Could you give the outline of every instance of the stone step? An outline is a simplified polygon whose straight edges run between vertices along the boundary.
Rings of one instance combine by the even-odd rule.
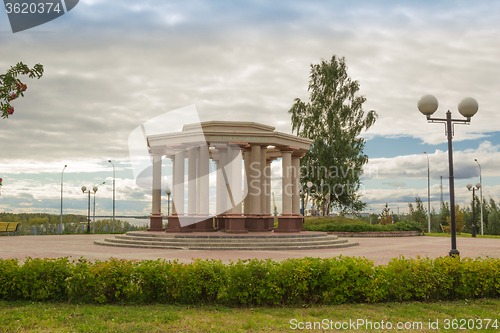
[[[164,240],[145,240],[108,238],[103,241],[112,243],[131,244],[155,245],[190,247],[213,247],[217,246],[248,247],[260,247],[272,245],[273,247],[294,246],[300,246],[321,245],[334,244],[347,243],[348,239],[328,239],[298,242],[287,242],[283,241],[279,242],[253,242],[252,240],[226,241],[218,241],[216,242],[208,240],[186,240],[183,242],[176,242]]]
[[[216,238],[201,238],[179,237],[151,237],[139,236],[117,235],[114,237],[117,239],[141,241],[170,242],[174,243],[191,242],[199,242],[222,243],[239,243],[243,242],[262,243],[287,243],[310,242],[333,241],[338,240],[338,237],[333,235],[320,235],[317,237],[298,237],[288,238],[284,237],[274,238],[235,238],[224,237]]]
[[[283,239],[306,238],[311,238],[329,236],[333,236],[338,237],[335,235],[331,235],[326,232],[309,232],[286,234],[288,233],[261,232],[242,234],[229,234],[219,231],[218,232],[192,233],[175,233],[153,232],[129,231],[124,235],[116,235],[118,236],[127,237],[132,236],[136,237],[163,238],[193,238],[197,239],[201,238],[220,239]]]
[[[149,244],[131,243],[132,244],[124,243],[111,242],[104,240],[102,241],[95,241],[94,244],[99,245],[120,247],[139,248],[169,249],[192,250],[233,250],[244,251],[267,250],[300,250],[319,249],[342,248],[354,246],[358,246],[358,243],[346,242],[324,244],[320,244],[303,246],[302,244],[283,246],[272,244],[267,244],[259,246],[246,246],[238,247],[230,244],[225,246],[222,244],[218,245],[212,245],[208,244],[204,246],[195,245],[191,246],[183,246],[182,244],[170,245],[164,245],[166,244],[158,245]]]
[[[350,242],[346,239],[340,239],[334,235],[330,235],[325,232],[304,232],[288,234],[283,234],[271,232],[260,232],[244,234],[229,234],[222,232],[184,233],[146,232],[137,231],[133,232],[128,232],[124,235],[117,235],[113,238],[109,238],[93,242],[98,245],[138,248],[174,249],[197,250],[292,250],[321,249],[347,247],[359,245],[355,243]]]

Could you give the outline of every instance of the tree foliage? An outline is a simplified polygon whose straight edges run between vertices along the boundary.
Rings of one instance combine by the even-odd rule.
[[[444,227],[448,225],[448,220],[451,216],[451,214],[450,207],[448,202],[444,202],[442,205],[440,214],[439,215],[439,224]]]
[[[45,223],[59,223],[60,219],[60,215],[57,215],[45,213],[17,213],[19,214],[3,212],[0,215],[0,222],[19,222],[34,225]],[[70,223],[83,221],[87,221],[87,216],[82,215],[68,214],[64,214],[63,217],[63,223]]]
[[[316,202],[329,205],[326,211],[330,211],[330,204],[344,212],[349,211],[353,212],[362,210],[366,205],[360,201],[360,196],[357,192],[361,186],[360,177],[363,165],[368,162],[368,156],[362,152],[366,141],[359,136],[361,132],[368,129],[375,123],[377,116],[375,111],[364,112],[362,108],[366,98],[357,94],[359,90],[359,82],[350,78],[347,74],[347,66],[344,58],[337,58],[334,54],[330,61],[323,60],[318,64],[311,64],[311,70],[308,90],[310,94],[308,103],[296,98],[290,110],[293,131],[299,136],[314,140],[309,151],[301,160],[301,170],[308,170],[301,178],[303,186],[310,180],[314,185],[311,192],[316,196]]]
[[[2,118],[7,118],[14,113],[14,108],[10,103],[21,96],[24,96],[24,93],[27,89],[27,85],[22,82],[18,77],[20,75],[27,75],[31,78],[41,78],[43,74],[43,66],[40,64],[36,64],[31,70],[25,63],[20,62],[12,67],[4,74],[0,74],[0,109]]]
[[[492,210],[489,214],[489,224],[487,230],[488,234],[493,235],[500,235],[500,215],[498,210]]]
[[[428,230],[428,220],[427,211],[424,207],[423,203],[419,196],[415,198],[416,204],[416,210],[411,203],[409,203],[410,219],[412,221],[419,222],[424,230]]]
[[[464,209],[459,208],[459,205],[455,205],[455,229],[457,234],[461,234],[464,227],[464,213],[465,215]],[[443,227],[446,232],[451,233],[451,215],[447,217],[446,216],[447,221],[447,225]]]
[[[382,210],[380,216],[380,220],[379,220],[381,225],[385,225],[393,223],[392,222],[392,215],[389,208],[387,202]]]

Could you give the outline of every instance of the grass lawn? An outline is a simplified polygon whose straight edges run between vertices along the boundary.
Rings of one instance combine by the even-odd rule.
[[[423,235],[427,236],[440,237],[451,237],[451,234],[445,233],[426,233]],[[496,235],[483,235],[477,234],[476,237],[479,238],[485,238],[500,239],[500,236]],[[466,237],[471,238],[472,236],[471,234],[465,233],[455,235],[458,237]]]
[[[300,329],[299,323],[314,325],[315,321],[330,325],[346,323],[345,327],[351,321],[363,320],[356,329],[342,329],[342,331],[364,332],[369,331],[385,332],[390,330],[375,327],[383,323],[386,328],[389,321],[393,326],[393,330],[403,332],[443,332],[458,331],[450,326],[455,323],[459,327],[464,323],[475,327],[477,331],[483,331],[488,323],[488,331],[497,331],[500,326],[500,299],[482,299],[482,300],[429,303],[414,302],[410,303],[386,303],[373,305],[369,304],[284,308],[231,308],[219,306],[192,306],[147,305],[137,306],[105,305],[82,305],[59,303],[0,302],[0,332],[281,332],[300,331],[319,332],[337,331],[334,327],[323,330],[317,327],[311,330]],[[420,325],[401,329],[397,329],[398,322],[408,325]],[[429,320],[437,325],[437,329],[429,329]],[[374,325],[373,331],[365,326],[368,320]],[[479,330],[480,318],[483,327]],[[483,319],[492,319],[489,323]]]

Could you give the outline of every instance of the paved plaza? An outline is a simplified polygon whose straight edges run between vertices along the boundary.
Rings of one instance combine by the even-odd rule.
[[[94,240],[101,240],[111,235],[92,235],[61,235],[0,237],[0,258],[6,259],[11,258],[25,259],[26,257],[55,258],[68,256],[75,259],[82,257],[88,259],[106,260],[110,258],[127,259],[155,259],[162,258],[168,260],[173,260],[177,259],[181,262],[188,263],[197,258],[204,259],[220,259],[225,263],[242,259],[271,259],[279,261],[289,258],[314,257],[326,258],[340,256],[360,256],[373,260],[376,265],[385,264],[392,259],[401,255],[408,258],[413,258],[417,256],[434,258],[448,255],[451,245],[451,238],[422,236],[418,237],[353,238],[348,238],[350,242],[358,242],[360,246],[336,249],[273,251],[208,251],[110,247],[94,245]],[[462,257],[500,257],[500,239],[468,238],[457,238],[457,247]]]

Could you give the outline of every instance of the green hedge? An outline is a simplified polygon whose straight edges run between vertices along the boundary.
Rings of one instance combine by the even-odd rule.
[[[423,232],[422,226],[419,223],[411,221],[405,221],[403,222],[398,222],[394,224],[382,225],[372,225],[364,223],[340,224],[306,225],[305,223],[304,228],[309,231],[349,232],[366,232],[389,231],[418,231]]]
[[[225,265],[220,261],[208,261],[196,260],[190,264],[157,260],[132,261],[122,260],[97,261],[93,262],[82,259],[71,262],[68,258],[48,259],[31,259],[21,262],[16,259],[0,260],[0,300],[67,301],[75,303],[124,303],[211,304],[234,305],[287,305],[317,303],[322,304],[424,300],[428,301],[466,299],[500,296],[500,258],[477,259],[444,257],[435,259],[406,259],[402,257],[394,259],[386,265],[374,266],[373,261],[364,258],[340,257],[326,259],[314,258],[291,259],[279,262],[268,260],[242,260]]]

